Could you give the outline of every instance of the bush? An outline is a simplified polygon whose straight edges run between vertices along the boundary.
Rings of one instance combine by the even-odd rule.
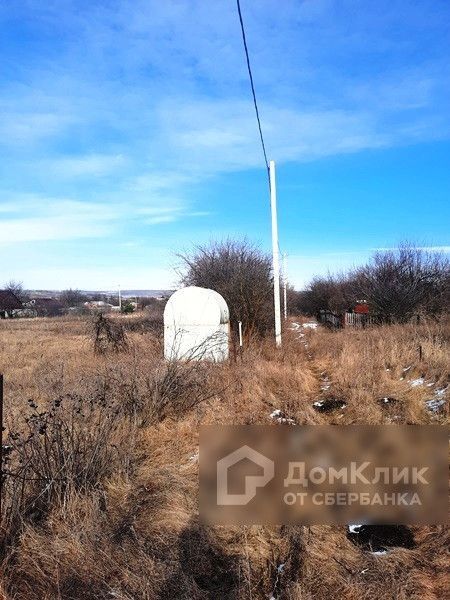
[[[326,277],[318,277],[314,278],[306,290],[297,293],[294,306],[300,312],[310,316],[314,316],[318,314],[320,310],[328,310],[337,313],[347,310],[356,302],[358,293],[355,288],[352,276],[333,276],[329,275]]]
[[[271,258],[246,240],[234,240],[228,239],[222,242],[212,242],[208,245],[198,247],[192,255],[181,255],[185,268],[181,278],[181,284],[213,289],[223,296],[227,303],[230,311],[231,328],[236,334],[238,321],[242,321],[243,331],[246,336],[256,333],[262,335],[273,327],[273,281],[271,271]]]
[[[450,268],[449,260],[443,254],[428,252],[404,243],[398,249],[375,253],[369,264],[359,269],[354,273],[355,287],[361,298],[367,300],[375,312],[384,318],[398,322],[406,322],[415,314],[421,312],[429,314],[435,314],[448,310],[448,299]]]
[[[87,397],[76,395],[67,395],[58,397],[41,410],[33,400],[28,401],[30,411],[8,435],[4,447],[2,505],[2,523],[0,547],[4,550],[26,522],[35,523],[42,521],[53,506],[64,502],[72,491],[85,492],[94,488],[117,467],[117,446],[112,443],[119,431],[129,425],[123,419],[118,406],[108,402],[101,392],[95,396]]]
[[[377,252],[367,264],[344,275],[314,278],[306,290],[297,294],[296,305],[299,310],[308,315],[315,315],[322,309],[338,313],[351,309],[358,300],[367,301],[373,313],[378,315],[383,321],[394,322],[407,322],[414,314],[423,313],[433,316],[448,311],[450,306],[450,262],[443,254],[426,251],[408,244],[402,244],[397,249]]]
[[[60,301],[66,308],[73,307],[81,306],[85,302],[88,300],[88,297],[80,291],[76,289],[70,288],[62,291],[60,297]]]
[[[134,312],[134,307],[132,303],[128,301],[123,303],[121,308],[121,312],[125,314],[130,314]]]
[[[219,383],[215,383],[217,373],[214,364],[193,360],[179,361],[174,360],[166,362],[157,369],[147,381],[149,400],[143,410],[143,425],[160,422],[169,417],[179,418],[194,407],[218,395],[224,389]]]

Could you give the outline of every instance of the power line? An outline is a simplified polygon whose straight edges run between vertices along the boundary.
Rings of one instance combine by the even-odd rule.
[[[258,107],[255,90],[252,73],[248,50],[246,39],[245,30],[242,16],[240,4],[240,0],[237,0],[237,6],[243,41],[244,49],[245,49],[246,59],[249,76],[253,98],[254,105],[258,126],[262,148],[266,166],[267,171],[269,174],[269,162],[267,156],[263,135],[262,130]]]
[[[277,347],[280,347],[282,342],[280,300],[280,279],[279,260],[280,250],[278,240],[278,232],[276,202],[275,161],[268,161],[261,124],[255,90],[248,50],[244,26],[240,4],[240,0],[236,0],[243,41],[252,93],[254,106],[265,163],[267,171],[270,194],[270,201],[272,224],[272,245],[273,267],[274,295],[275,338]]]

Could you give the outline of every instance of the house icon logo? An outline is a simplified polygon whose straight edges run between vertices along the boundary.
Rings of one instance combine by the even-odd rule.
[[[248,446],[245,445],[217,461],[217,505],[222,506],[245,506],[256,494],[258,488],[263,487],[274,477],[274,462],[265,456]],[[245,459],[250,461],[263,469],[263,475],[249,475],[245,476],[245,484],[244,493],[240,494],[232,494],[228,493],[228,477],[230,468]]]

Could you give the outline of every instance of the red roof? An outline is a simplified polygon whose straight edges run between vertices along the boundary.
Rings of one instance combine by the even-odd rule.
[[[354,308],[354,312],[358,314],[368,314],[369,312],[369,307],[367,303],[357,303]]]

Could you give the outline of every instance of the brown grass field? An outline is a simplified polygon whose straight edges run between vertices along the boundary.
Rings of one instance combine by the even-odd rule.
[[[429,600],[449,597],[449,536],[447,527],[411,527],[416,544],[413,549],[395,548],[382,557],[355,546],[347,537],[345,527],[203,527],[198,522],[198,425],[212,423],[279,425],[268,416],[277,408],[300,424],[447,423],[448,401],[434,412],[426,408],[432,389],[422,384],[412,388],[411,381],[422,376],[440,389],[449,385],[450,322],[431,323],[331,332],[325,329],[297,331],[286,328],[283,348],[275,351],[272,339],[250,343],[243,356],[226,364],[167,365],[163,360],[161,337],[141,326],[138,317],[123,318],[129,338],[129,352],[95,355],[86,320],[65,318],[0,321],[0,369],[5,378],[4,441],[13,433],[17,450],[12,452],[7,466],[12,471],[26,468],[27,477],[6,476],[2,507],[2,578],[0,597],[6,599],[218,600],[223,599],[268,600],[275,593],[277,600],[350,599],[382,599]],[[344,399],[347,407],[327,413],[317,413],[311,404],[328,395]],[[384,406],[378,402],[381,397],[394,397],[397,402]],[[277,565],[286,564],[277,584]],[[322,390],[327,377],[330,388]]]

